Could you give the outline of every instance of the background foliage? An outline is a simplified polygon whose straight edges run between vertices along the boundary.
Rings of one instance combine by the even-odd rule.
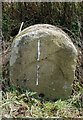
[[[73,32],[76,36],[78,42],[79,38],[79,34],[81,25],[82,8],[82,7],[81,3],[73,3],[61,2],[63,3],[57,2],[19,2],[9,3],[5,2],[7,3],[3,3],[3,25],[3,34],[6,40],[8,40],[10,36],[13,36],[17,34],[19,29],[22,22],[24,22],[24,24],[23,29],[31,25],[41,23],[46,23],[59,26],[62,26],[63,29],[70,34],[72,33]],[[69,33],[68,29],[69,30],[72,31]]]

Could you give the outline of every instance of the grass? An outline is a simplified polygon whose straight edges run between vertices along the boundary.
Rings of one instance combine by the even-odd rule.
[[[79,117],[83,118],[83,103],[82,99],[83,88],[78,85],[78,82],[76,86],[78,89],[79,87],[79,89],[76,94],[71,96],[70,99],[64,100],[59,99],[59,100],[52,102],[54,101],[46,101],[42,99],[38,98],[35,98],[36,94],[37,93],[33,92],[27,90],[19,92],[18,90],[13,87],[14,88],[8,91],[4,92],[3,91],[2,101],[0,101],[0,106],[2,110],[2,117],[13,118],[24,118],[28,117],[43,118],[61,117],[66,118],[81,118]]]

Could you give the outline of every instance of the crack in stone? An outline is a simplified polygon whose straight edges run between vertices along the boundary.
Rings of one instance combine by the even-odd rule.
[[[39,67],[40,55],[40,39],[38,40],[38,44],[37,55],[38,53],[37,58],[37,74],[36,85],[40,84],[39,83],[39,71],[40,65]]]

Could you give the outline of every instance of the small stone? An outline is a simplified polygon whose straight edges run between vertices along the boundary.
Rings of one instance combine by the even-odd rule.
[[[12,85],[18,86],[21,88],[27,88],[35,92],[39,95],[43,94],[44,99],[48,99],[53,100],[58,98],[62,99],[69,98],[67,97],[71,95],[72,88],[71,86],[73,82],[75,74],[76,65],[77,51],[74,45],[68,35],[63,31],[59,28],[51,25],[45,24],[38,24],[29,27],[25,29],[19,34],[16,36],[12,44],[11,50],[10,65],[10,80]],[[25,78],[26,82],[22,82]],[[25,77],[24,75],[25,73]],[[17,80],[18,78],[18,82]]]

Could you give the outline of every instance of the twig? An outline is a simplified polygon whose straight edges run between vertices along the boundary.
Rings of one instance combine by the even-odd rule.
[[[19,30],[18,34],[21,32],[24,22],[22,22]]]

